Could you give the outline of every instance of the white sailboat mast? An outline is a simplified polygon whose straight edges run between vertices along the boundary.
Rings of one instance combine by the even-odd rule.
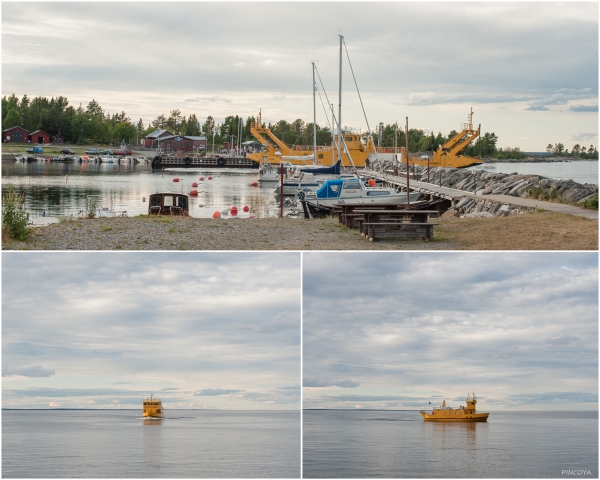
[[[313,70],[312,68],[313,80],[313,111],[314,115],[313,122],[313,164],[316,165],[316,150],[317,152],[316,143],[316,93],[315,70],[315,64],[316,63],[312,62]]]
[[[342,160],[342,118],[341,113],[342,91],[342,48],[343,36],[339,35],[340,39],[339,69],[339,102],[338,125],[338,160]]]

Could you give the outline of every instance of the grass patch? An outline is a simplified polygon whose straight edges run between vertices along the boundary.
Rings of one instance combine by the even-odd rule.
[[[28,227],[29,215],[25,210],[23,205],[24,201],[24,195],[16,193],[13,186],[9,185],[3,198],[2,211],[2,235],[3,239],[13,239],[23,241],[30,235],[31,229]]]
[[[102,224],[100,228],[101,232],[105,232],[113,230],[112,229],[112,227],[103,225]]]

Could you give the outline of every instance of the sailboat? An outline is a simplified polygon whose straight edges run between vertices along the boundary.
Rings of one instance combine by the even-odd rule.
[[[417,192],[398,192],[395,188],[377,187],[372,181],[368,184],[358,175],[350,153],[347,149],[341,126],[342,104],[341,100],[342,88],[342,46],[344,37],[340,35],[339,91],[339,113],[336,121],[338,142],[338,161],[340,160],[342,149],[346,150],[350,162],[354,170],[354,176],[350,178],[344,178],[327,180],[316,192],[300,192],[299,199],[305,200],[311,205],[317,208],[324,207],[328,208],[343,204],[367,204],[371,203],[384,204],[403,204],[416,202],[421,194]]]

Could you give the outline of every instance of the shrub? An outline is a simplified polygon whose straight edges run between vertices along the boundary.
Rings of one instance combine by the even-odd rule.
[[[12,184],[7,189],[3,199],[2,210],[2,233],[3,237],[10,238],[22,241],[26,239],[32,230],[28,227],[29,214],[25,210],[23,206],[24,199],[24,195],[16,193]]]
[[[585,208],[598,210],[598,196],[597,192],[594,196],[582,203]]]
[[[91,219],[95,218],[96,214],[97,201],[96,200],[90,201],[88,200],[86,207],[86,217],[90,219]]]

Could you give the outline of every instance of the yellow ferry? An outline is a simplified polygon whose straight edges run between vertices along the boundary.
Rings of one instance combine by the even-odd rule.
[[[153,395],[151,394],[150,398],[143,399],[143,417],[158,418],[164,418],[164,410],[160,399],[153,398]]]
[[[486,422],[490,413],[476,413],[476,405],[477,401],[474,392],[472,396],[468,395],[466,401],[466,406],[461,406],[457,408],[452,408],[446,405],[445,399],[443,402],[441,407],[434,407],[432,413],[421,411],[424,421],[443,422]]]

